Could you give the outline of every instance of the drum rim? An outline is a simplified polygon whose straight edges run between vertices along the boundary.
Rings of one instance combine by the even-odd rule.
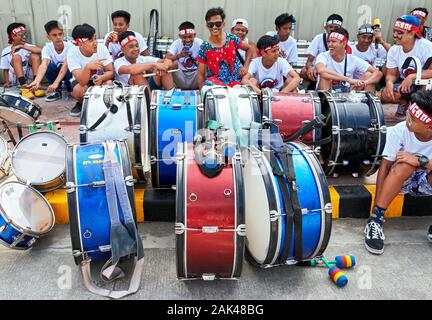
[[[19,247],[12,247],[12,245],[6,242],[1,239],[0,240],[0,244],[10,249],[20,251],[25,251],[29,250],[32,246],[29,246],[25,248]],[[36,239],[38,238],[30,235],[25,235],[27,236],[34,237],[32,238]],[[16,230],[19,232],[21,232],[22,231]]]
[[[51,214],[52,222],[50,227],[47,231],[43,232],[37,232],[25,229],[17,224],[11,219],[2,205],[0,203],[0,214],[5,218],[9,225],[13,226],[15,229],[25,235],[33,237],[38,238],[47,234],[54,228],[55,224],[55,215],[54,211],[52,207],[46,198],[37,190],[21,182],[11,181],[0,186],[0,194],[4,187],[12,184],[19,185],[24,187],[29,190],[33,192],[41,199],[44,204],[46,204],[48,209]]]
[[[9,92],[5,92],[0,96],[10,96],[18,98],[28,103],[33,106],[34,106],[38,109],[41,110],[41,107],[35,102],[34,101],[27,98],[17,93]],[[9,106],[12,108],[14,107]]]
[[[4,110],[9,111],[13,113],[17,114],[28,120],[30,120],[32,124],[36,123],[36,119],[28,114],[16,108],[9,106],[8,107],[4,106],[0,106],[0,110]],[[4,119],[7,121],[9,120]]]
[[[65,168],[62,173],[52,180],[45,183],[36,183],[26,180],[19,175],[16,171],[14,165],[14,158],[16,158],[15,154],[21,144],[26,140],[36,135],[47,134],[56,136],[65,143],[65,151],[67,148],[68,144],[65,138],[54,132],[46,131],[39,131],[41,132],[36,132],[28,135],[21,140],[14,148],[11,155],[11,168],[12,172],[17,178],[19,180],[24,183],[28,183],[33,186],[37,187],[41,187],[49,185],[54,183],[57,181],[61,180],[61,183],[57,186],[51,188],[43,192],[49,192],[57,189],[63,184],[66,170],[66,154],[65,157]]]
[[[185,157],[177,160],[176,191],[176,225],[187,228],[186,209],[186,177],[188,153],[187,147],[187,143],[185,142],[179,144],[178,149],[178,153],[182,153]],[[187,245],[187,233],[183,232],[182,234],[176,234],[176,261],[177,279],[188,279],[187,266],[186,243]]]
[[[8,144],[8,142],[2,137],[0,137],[0,143],[4,143],[6,152],[5,151],[5,156],[3,157],[0,156],[0,168],[4,168],[5,165],[8,160],[11,160],[11,155],[9,151]]]

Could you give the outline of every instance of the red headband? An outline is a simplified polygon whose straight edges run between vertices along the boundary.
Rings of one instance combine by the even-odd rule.
[[[131,42],[136,41],[137,41],[137,38],[135,36],[131,35],[125,38],[125,39],[121,41],[120,45],[122,46],[120,47],[124,47],[131,43]]]
[[[90,39],[86,38],[78,38],[76,39],[75,40],[75,45],[78,46],[88,41]]]
[[[280,49],[280,45],[278,43],[277,45],[266,47],[268,48],[258,50],[259,56],[262,56],[261,51],[268,52],[266,51],[270,51],[277,48]]]
[[[26,30],[23,26],[19,26],[21,27],[18,27],[13,30],[12,31],[9,37],[8,36],[9,40],[8,38],[8,43],[11,44],[13,43],[12,36],[16,36],[18,34],[22,32],[26,32]]]
[[[419,16],[425,18],[427,17],[427,14],[425,12],[418,10],[416,10],[411,13],[414,16]]]
[[[415,118],[424,124],[428,125],[431,124],[432,124],[432,118],[425,112],[415,103],[413,103],[409,108],[410,114]]]
[[[179,32],[179,36],[192,35],[196,34],[195,30],[193,29],[183,29],[185,30],[180,30]]]
[[[415,25],[409,23],[402,20],[396,20],[394,27],[394,29],[396,29],[402,31],[415,32],[416,34],[419,38],[423,38],[423,36],[420,31],[419,27],[418,27]]]
[[[346,44],[346,53],[351,54],[352,54],[352,49],[349,45],[349,39],[344,35],[340,33],[334,32],[333,32],[329,35],[329,39],[336,39],[341,41]]]

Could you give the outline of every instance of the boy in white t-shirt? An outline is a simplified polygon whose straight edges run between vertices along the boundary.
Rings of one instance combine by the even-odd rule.
[[[286,93],[298,91],[297,90],[301,80],[298,74],[293,69],[289,63],[284,59],[280,57],[280,51],[279,42],[276,38],[266,35],[261,38],[258,42],[257,45],[260,57],[254,59],[251,63],[248,74],[243,79],[242,84],[252,86],[257,94],[261,95],[261,89],[265,88],[269,88],[276,92],[282,92]]]
[[[111,56],[107,48],[102,44],[98,44],[96,36],[96,30],[91,26],[87,24],[75,26],[72,32],[72,36],[75,42],[76,47],[72,48],[68,51],[67,60],[69,69],[73,76],[71,80],[72,96],[78,101],[70,113],[71,116],[80,116],[85,93],[86,93],[89,87],[93,86],[110,85],[114,77],[114,70]]]
[[[420,32],[426,40],[432,41],[432,28],[426,26],[426,23],[428,19],[429,12],[427,8],[420,7],[412,10],[410,14],[420,19],[421,22],[420,27]]]
[[[35,79],[29,86],[31,91],[38,90],[43,79],[45,76],[47,78],[49,85],[47,92],[51,94],[46,99],[47,102],[52,102],[60,99],[62,95],[62,83],[65,83],[68,92],[72,92],[70,81],[72,77],[72,73],[68,70],[68,66],[66,60],[68,50],[74,46],[70,43],[64,41],[64,33],[63,28],[58,21],[53,20],[44,25],[47,33],[47,37],[50,42],[42,48],[42,63],[39,68]]]
[[[383,224],[386,210],[399,193],[408,194],[412,196],[432,195],[432,177],[431,173],[432,167],[432,126],[432,91],[419,91],[412,95],[412,102],[407,113],[407,120],[389,129],[385,149],[383,153],[384,157],[378,173],[376,196],[372,215],[365,229],[365,245],[368,251],[374,254],[381,255],[384,251],[384,239]],[[429,227],[428,240],[432,242],[432,227]]]
[[[349,41],[349,34],[347,30],[340,28],[331,33],[328,37],[328,41],[329,51],[320,54],[317,59],[316,70],[319,76],[317,89],[322,90],[332,90],[344,92],[348,92],[351,90],[375,92],[375,87],[382,77],[382,72],[370,65],[365,61],[351,54],[351,48],[348,43]]]
[[[401,120],[404,119],[408,108],[411,94],[421,88],[412,84],[416,77],[416,70],[413,64],[404,69],[404,65],[408,58],[415,56],[420,59],[422,69],[432,55],[432,43],[424,39],[419,29],[420,21],[417,17],[405,15],[399,18],[395,23],[393,30],[393,36],[395,40],[395,44],[388,52],[386,69],[386,86],[381,92],[381,100],[385,103],[398,103],[399,105],[395,116]],[[432,79],[432,65],[426,70],[422,71],[422,79]]]
[[[119,40],[124,56],[114,62],[116,79],[125,85],[149,85],[149,81],[153,83],[152,89],[158,89],[171,90],[174,86],[174,82],[172,76],[166,72],[173,66],[172,61],[167,59],[162,60],[151,56],[147,57],[140,56],[140,53],[138,41],[135,36],[134,32],[128,31],[120,35]],[[153,70],[156,69],[157,75],[148,81],[143,75]]]
[[[232,21],[231,34],[235,35],[241,39],[242,41],[250,46],[252,50],[251,60],[257,57],[257,48],[254,42],[247,38],[249,31],[249,25],[247,19],[238,18]],[[238,49],[236,53],[238,59],[243,66],[244,67],[240,69],[239,74],[242,77],[246,75],[249,69],[250,61],[247,63],[246,55],[246,51]]]
[[[265,35],[273,36],[279,39],[280,52],[280,56],[284,59],[291,65],[297,65],[298,59],[297,41],[291,36],[293,25],[296,21],[293,15],[289,15],[288,13],[284,13],[276,18],[275,23],[276,28],[276,32],[269,32]]]
[[[104,37],[104,41],[105,45],[108,49],[112,56],[114,61],[123,56],[123,54],[119,42],[119,38],[120,34],[129,30],[130,23],[131,19],[131,13],[121,10],[112,13],[111,17],[114,31],[108,34]],[[150,54],[146,43],[142,35],[137,32],[133,31],[137,40],[139,44],[140,50],[140,54],[144,56],[149,56]]]
[[[379,30],[374,30],[373,26],[369,24],[365,24],[360,27],[357,34],[358,44],[352,47],[352,54],[357,57],[361,58],[371,65],[375,66],[378,59],[385,61],[387,57],[387,52],[392,46],[384,41]]]
[[[12,23],[7,28],[9,46],[5,48],[2,52],[0,63],[0,69],[2,69],[5,81],[4,87],[8,87],[17,85],[21,87],[21,93],[23,97],[30,99],[34,99],[34,97],[43,97],[46,93],[40,89],[33,92],[27,88],[27,84],[31,83],[41,63],[41,49],[34,45],[28,44],[26,42],[28,35],[25,24],[21,23]]]
[[[195,27],[193,23],[186,21],[179,26],[179,39],[178,39],[172,43],[165,58],[174,62],[180,70],[180,71],[173,74],[173,77],[176,87],[183,90],[198,90],[198,64],[197,57],[199,53],[200,47],[203,42],[203,40],[196,37]]]

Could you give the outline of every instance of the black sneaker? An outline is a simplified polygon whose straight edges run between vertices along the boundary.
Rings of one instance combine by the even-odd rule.
[[[381,225],[372,220],[370,220],[367,225],[364,232],[365,232],[365,244],[366,248],[370,253],[378,255],[382,255],[384,251],[384,244],[385,236],[383,232],[383,229]]]
[[[70,112],[70,116],[75,117],[80,117],[82,108],[82,103],[77,102]]]
[[[429,228],[427,237],[429,242],[432,242],[432,224]]]

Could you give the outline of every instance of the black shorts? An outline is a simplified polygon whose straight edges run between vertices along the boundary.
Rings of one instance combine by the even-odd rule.
[[[71,86],[72,92],[77,84],[78,86],[78,82],[77,80],[73,80],[71,83]],[[94,83],[93,80],[90,80],[87,85],[88,87],[92,87],[96,85]]]

